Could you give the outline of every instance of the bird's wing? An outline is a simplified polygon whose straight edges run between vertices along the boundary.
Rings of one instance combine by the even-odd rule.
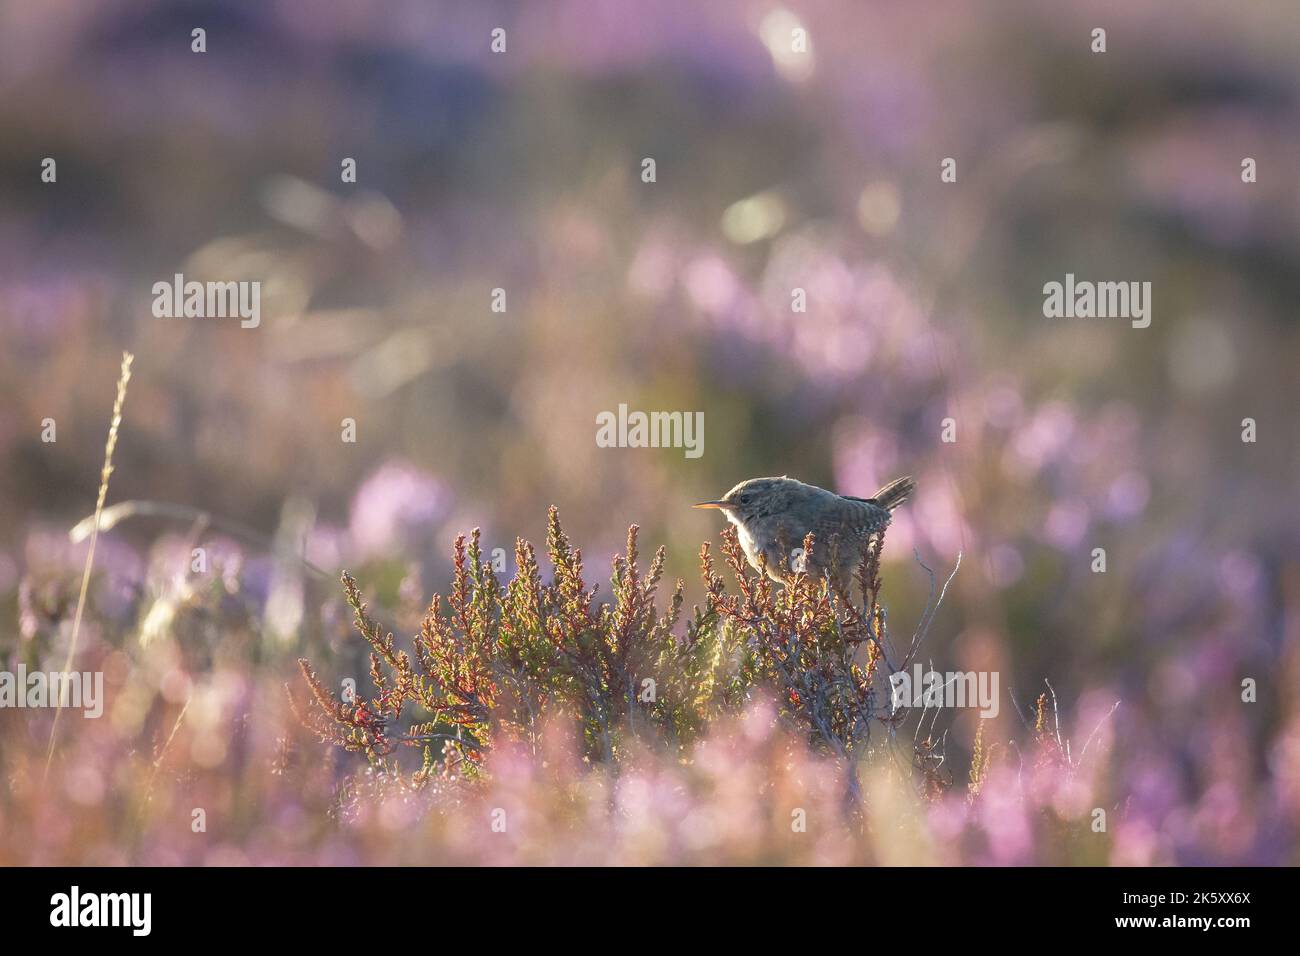
[[[889,524],[890,512],[871,500],[844,496],[824,512],[824,518],[818,523],[824,527],[813,528],[818,534],[839,532],[856,537],[862,537],[879,531]]]

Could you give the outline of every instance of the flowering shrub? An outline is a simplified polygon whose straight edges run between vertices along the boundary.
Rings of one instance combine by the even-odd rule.
[[[324,741],[364,755],[372,766],[387,775],[401,772],[395,753],[401,745],[419,749],[424,759],[409,781],[419,788],[435,772],[477,775],[488,752],[503,741],[538,753],[558,714],[576,728],[587,763],[617,763],[633,742],[681,753],[722,713],[736,715],[757,692],[779,701],[778,718],[807,737],[813,747],[843,762],[850,796],[860,798],[855,768],[867,757],[873,723],[891,731],[907,719],[907,708],[889,706],[879,678],[909,664],[924,634],[919,628],[901,661],[892,661],[881,592],[879,557],[883,536],[875,537],[856,576],[860,604],[841,585],[801,573],[786,588],[749,569],[733,529],[723,532],[722,553],[737,582],[737,594],[728,594],[707,542],[700,551],[706,603],[693,609],[682,636],[673,633],[682,614],[685,584],[679,579],[664,612],[655,603],[664,568],[664,550],[659,548],[645,573],[640,569],[636,525],[628,531],[626,553],[613,559],[610,600],[601,604],[585,581],[581,551],[572,546],[553,507],[549,513],[547,551],[555,573],[544,585],[533,545],[516,543],[517,574],[504,587],[481,553],[478,530],[455,539],[453,584],[448,596],[435,595],[408,653],[376,622],[350,573],[341,577],[358,633],[369,646],[371,696],[331,693],[305,658],[298,662],[311,692],[311,705],[294,711]],[[915,764],[928,791],[944,788],[929,740],[915,744]]]
[[[408,654],[374,621],[351,574],[342,579],[358,632],[370,646],[372,697],[345,701],[326,690],[305,659],[300,663],[314,702],[303,718],[325,740],[364,754],[372,764],[391,769],[390,754],[401,744],[422,748],[424,760],[416,779],[423,780],[436,764],[474,774],[488,750],[502,739],[538,749],[545,718],[557,711],[572,716],[579,728],[585,756],[592,761],[616,761],[631,737],[642,736],[665,743],[690,741],[719,709],[733,709],[742,699],[748,669],[738,633],[717,626],[716,609],[696,610],[681,640],[673,632],[682,611],[684,585],[679,580],[665,612],[659,611],[655,600],[663,573],[664,553],[660,548],[646,573],[640,568],[635,525],[629,530],[626,555],[614,559],[611,601],[597,604],[597,588],[586,585],[581,551],[572,547],[553,508],[549,520],[547,551],[555,570],[552,582],[544,585],[533,545],[517,542],[517,575],[504,587],[481,554],[478,531],[456,538],[452,589],[446,599],[436,594]]]

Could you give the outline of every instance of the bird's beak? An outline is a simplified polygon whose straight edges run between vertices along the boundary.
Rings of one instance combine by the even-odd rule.
[[[708,501],[695,504],[691,507],[698,509],[722,509],[729,503],[724,500],[719,500],[715,501]]]

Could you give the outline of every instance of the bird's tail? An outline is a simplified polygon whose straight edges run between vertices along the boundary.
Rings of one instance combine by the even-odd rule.
[[[916,480],[910,476],[905,476],[890,482],[875,493],[871,500],[890,511],[902,504],[912,495],[916,488]]]

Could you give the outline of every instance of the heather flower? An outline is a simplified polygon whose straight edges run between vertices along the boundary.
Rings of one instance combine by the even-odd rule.
[[[361,484],[352,501],[350,527],[355,554],[363,558],[421,551],[448,510],[451,500],[450,493],[436,477],[404,462],[391,460],[376,470]]]

